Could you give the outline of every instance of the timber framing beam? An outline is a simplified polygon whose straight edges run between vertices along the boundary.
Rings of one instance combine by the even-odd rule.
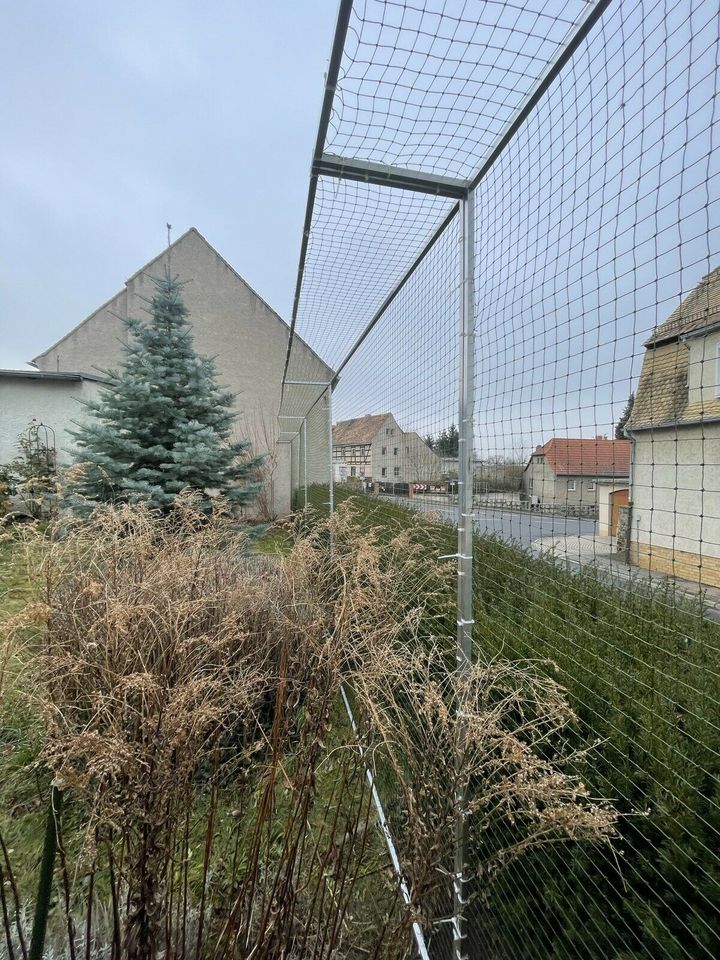
[[[456,199],[465,198],[469,184],[463,180],[362,160],[352,159],[323,153],[313,164],[312,173],[318,176],[326,176],[375,184]]]

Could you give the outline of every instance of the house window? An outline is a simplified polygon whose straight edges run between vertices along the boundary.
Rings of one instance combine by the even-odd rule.
[[[350,475],[353,477],[357,476],[356,475],[356,467],[354,466],[351,467]]]
[[[394,447],[393,450],[393,455],[396,456],[398,455],[398,447]]]
[[[567,481],[567,491],[572,492],[576,491],[576,480],[572,479]]]
[[[395,467],[394,470],[394,476],[397,477],[400,475],[400,469],[399,467]]]
[[[382,455],[386,455],[386,450],[387,450],[386,446],[383,446],[382,449]]]
[[[381,470],[381,474],[383,477],[387,476],[387,468],[383,467]]]
[[[407,447],[406,445],[405,450],[406,455],[409,455],[410,451],[410,449],[408,445]]]
[[[386,436],[394,436],[394,428],[386,428],[385,432]]]
[[[720,342],[718,342],[716,350],[716,397],[720,398]]]
[[[532,492],[534,483],[533,479],[531,478],[529,481],[529,491]]]
[[[588,486],[588,490],[593,493],[596,489],[596,482],[594,481],[589,481]]]

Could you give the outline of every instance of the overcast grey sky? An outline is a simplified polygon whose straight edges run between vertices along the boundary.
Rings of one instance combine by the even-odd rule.
[[[115,4],[73,0],[26,0],[4,5],[0,17],[0,61],[2,69],[0,183],[0,367],[20,367],[121,288],[126,278],[164,247],[168,220],[176,237],[193,224],[275,309],[288,318],[295,280],[310,161],[336,13],[336,0],[207,0],[201,4],[187,0],[128,0]]]

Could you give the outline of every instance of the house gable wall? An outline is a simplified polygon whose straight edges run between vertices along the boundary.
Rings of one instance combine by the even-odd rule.
[[[523,473],[523,491],[529,497],[538,497],[540,503],[553,503],[556,498],[555,475],[547,462],[547,458],[541,454],[533,454]]]
[[[393,447],[399,445],[402,432],[393,416],[389,415],[385,420],[373,439],[371,445],[372,479],[376,481],[399,479],[399,477],[394,477],[394,468],[397,464],[397,458],[392,455]]]
[[[720,346],[720,329],[701,337],[696,337],[687,341],[688,355],[688,406],[692,408],[699,404],[703,409],[705,414],[720,415],[720,399],[718,395],[720,383],[718,376],[718,350]]]
[[[128,316],[128,304],[127,291],[123,289],[43,354],[35,358],[34,364],[39,370],[48,372],[75,371],[98,374],[117,366],[123,355],[122,345],[127,343],[127,333],[121,318]]]
[[[267,448],[276,443],[280,394],[290,329],[276,313],[247,285],[194,228],[127,281],[125,290],[35,360],[39,369],[93,371],[116,366],[122,361],[125,332],[120,316],[145,317],[155,289],[152,278],[161,278],[167,269],[185,283],[182,296],[189,311],[196,350],[215,359],[219,384],[235,393],[235,439],[268,436]],[[308,427],[308,447],[319,451],[311,471],[316,481],[328,482],[329,473],[327,459],[327,404],[319,400]],[[290,510],[291,487],[289,450],[284,450],[278,459],[275,481],[275,511],[282,515]],[[299,340],[294,348],[303,353],[303,367],[309,380],[328,382],[332,371]]]

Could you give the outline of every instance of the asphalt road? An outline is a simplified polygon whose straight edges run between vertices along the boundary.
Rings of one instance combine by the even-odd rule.
[[[592,536],[595,532],[595,522],[591,520],[519,511],[484,508],[473,511],[475,529],[480,534],[496,534],[505,540],[518,542],[528,548],[535,540],[546,537],[563,537]],[[413,498],[388,498],[421,511],[439,513],[454,524],[456,520],[456,509],[454,505],[443,503],[417,496]]]

